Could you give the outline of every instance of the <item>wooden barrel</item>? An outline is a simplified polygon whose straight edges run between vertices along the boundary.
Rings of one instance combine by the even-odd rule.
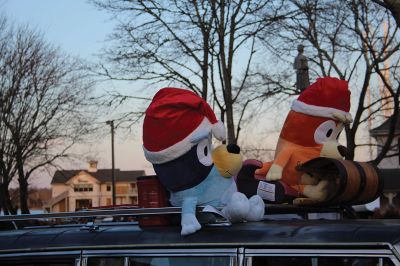
[[[352,205],[358,205],[368,203],[374,200],[379,197],[382,192],[383,186],[383,178],[380,178],[379,173],[379,169],[373,165],[363,162],[354,162],[362,176],[365,176],[364,181],[366,182],[362,186],[361,192],[356,198],[352,200]]]
[[[378,169],[370,164],[363,162],[358,162],[347,160],[340,160],[329,158],[319,157],[304,163],[298,166],[297,170],[307,172],[314,176],[319,178],[322,180],[328,180],[329,184],[328,189],[331,193],[325,201],[318,203],[318,205],[330,206],[335,205],[355,205],[364,204],[373,201],[381,194],[383,186],[383,179],[380,177]]]

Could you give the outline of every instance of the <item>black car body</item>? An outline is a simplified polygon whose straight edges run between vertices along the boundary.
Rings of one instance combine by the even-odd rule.
[[[20,229],[0,231],[0,265],[55,265],[59,266],[76,265],[88,266],[95,265],[153,265],[157,266],[192,265],[296,265],[400,265],[400,220],[329,220],[325,219],[309,220],[298,218],[277,219],[266,216],[265,221],[241,223],[225,226],[220,224],[204,225],[200,232],[187,236],[181,236],[179,225],[143,227],[136,222],[117,223],[94,223],[28,227]]]

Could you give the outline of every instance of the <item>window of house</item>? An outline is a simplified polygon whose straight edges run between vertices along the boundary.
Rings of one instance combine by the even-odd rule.
[[[111,191],[111,185],[107,185],[106,189],[107,191]]]
[[[74,192],[92,192],[93,190],[93,184],[75,184],[74,187]]]
[[[125,204],[125,197],[116,197],[116,204],[119,205]]]
[[[76,212],[77,211],[84,209],[87,209],[92,207],[92,200],[90,199],[76,199],[75,204],[76,208]]]
[[[137,205],[138,203],[138,198],[135,196],[131,197],[130,198],[131,203],[130,201],[130,203],[134,205]]]
[[[119,184],[121,185],[116,185],[116,194],[125,194],[129,193],[129,185],[127,184]]]

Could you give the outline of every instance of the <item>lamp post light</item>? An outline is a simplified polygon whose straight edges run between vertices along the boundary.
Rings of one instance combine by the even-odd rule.
[[[115,205],[116,203],[116,199],[115,180],[115,173],[114,154],[114,121],[112,120],[108,121],[106,121],[106,124],[110,125],[111,129],[111,145],[112,163],[112,172],[111,176],[112,180],[112,205]]]

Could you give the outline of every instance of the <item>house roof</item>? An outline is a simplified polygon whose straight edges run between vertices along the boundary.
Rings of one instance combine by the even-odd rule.
[[[63,184],[67,182],[71,178],[75,176],[80,172],[84,171],[98,180],[102,183],[111,182],[112,169],[99,169],[95,172],[89,172],[85,169],[81,169],[79,170],[57,170],[53,176],[51,184],[61,183]],[[116,182],[121,181],[136,181],[137,178],[146,174],[143,170],[129,171],[122,171],[119,169],[115,169],[115,178]]]
[[[370,130],[370,135],[374,137],[380,135],[387,135],[390,129],[390,126],[393,120],[393,116],[391,116],[380,125],[379,126],[375,128]],[[400,134],[400,114],[396,122],[395,134]]]

